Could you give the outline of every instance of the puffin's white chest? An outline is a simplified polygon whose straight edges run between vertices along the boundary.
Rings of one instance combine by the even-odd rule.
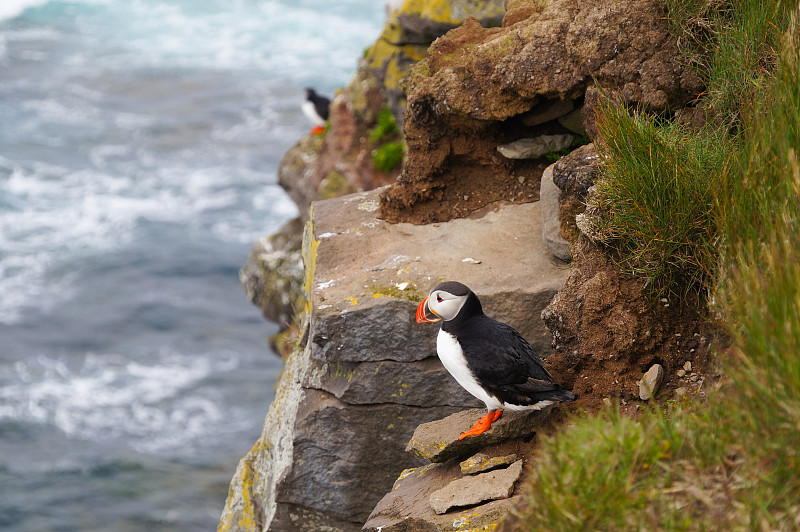
[[[314,104],[310,101],[306,101],[300,106],[304,114],[314,125],[323,126],[325,125],[325,120],[323,120],[317,112]]]
[[[503,404],[496,398],[488,394],[478,382],[472,373],[469,368],[461,346],[455,336],[440,329],[437,338],[437,353],[443,365],[459,384],[471,394],[486,404],[488,409],[494,410],[503,408]]]

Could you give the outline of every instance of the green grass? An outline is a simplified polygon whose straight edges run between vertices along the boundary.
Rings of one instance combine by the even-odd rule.
[[[555,436],[544,438],[517,517],[523,530],[800,530],[800,160],[800,30],[789,24],[788,3],[772,0],[759,5],[751,1],[706,3],[674,0],[684,6],[680,21],[708,20],[705,44],[710,51],[708,93],[703,100],[719,117],[710,130],[693,135],[663,121],[611,111],[605,114],[605,139],[613,141],[604,154],[607,171],[600,189],[609,222],[609,251],[631,254],[633,262],[649,256],[653,246],[642,240],[636,217],[656,235],[668,230],[659,225],[671,212],[674,225],[687,228],[706,227],[710,233],[677,230],[677,237],[664,238],[697,247],[692,253],[665,247],[655,259],[642,260],[644,277],[660,275],[662,263],[703,270],[715,312],[724,322],[734,342],[730,350],[718,354],[724,377],[721,385],[706,401],[674,405],[629,419],[610,409],[601,415],[577,417]],[[718,142],[729,156],[724,157],[708,140]],[[697,267],[697,256],[711,266]],[[681,274],[671,279],[685,283]]]
[[[716,265],[716,224],[714,216],[714,200],[727,169],[727,161],[734,144],[718,129],[692,134],[677,124],[661,124],[652,118],[636,113],[631,117],[626,108],[606,105],[602,110],[598,128],[605,141],[599,148],[604,160],[603,176],[596,184],[595,206],[605,213],[598,229],[604,243],[612,248],[624,270],[646,279],[648,290],[653,299],[672,293],[683,297],[688,290],[704,294],[713,276]]]

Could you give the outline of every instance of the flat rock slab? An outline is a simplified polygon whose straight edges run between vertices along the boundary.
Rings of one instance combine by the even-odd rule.
[[[508,466],[517,461],[517,455],[513,454],[504,456],[490,457],[482,453],[479,453],[460,463],[461,472],[465,475],[473,475],[499,468]]]
[[[485,409],[471,409],[453,414],[443,419],[422,424],[418,426],[406,447],[407,452],[436,464],[455,458],[465,458],[489,445],[496,444],[507,440],[529,436],[547,419],[552,411],[552,406],[544,409],[524,412],[506,411],[498,421],[493,423],[491,429],[477,436],[470,436],[462,440],[458,439],[461,434],[468,429],[482,416],[486,414]]]
[[[457,280],[467,285],[480,297],[486,314],[516,328],[542,356],[551,352],[551,336],[540,318],[540,313],[563,286],[569,271],[552,264],[541,237],[541,215],[539,203],[495,204],[467,218],[439,224],[417,225],[406,223],[391,224],[377,218],[380,189],[313,203],[312,217],[315,258],[313,297],[314,327],[312,356],[326,363],[389,360],[411,363],[434,355],[438,325],[415,323],[415,308],[434,285],[443,280]]]
[[[431,507],[436,514],[444,514],[452,508],[474,506],[487,501],[509,498],[513,492],[515,483],[520,477],[522,470],[522,460],[518,460],[509,467],[456,479],[443,488],[432,493],[429,499]]]
[[[380,500],[362,529],[371,532],[430,532],[480,530],[494,530],[507,514],[512,506],[517,502],[519,495],[515,494],[506,499],[493,500],[467,509],[454,509],[441,515],[435,513],[429,503],[430,496],[435,492],[445,487],[462,476],[458,462],[444,464],[429,464],[425,466],[405,470],[396,481],[392,490]]]

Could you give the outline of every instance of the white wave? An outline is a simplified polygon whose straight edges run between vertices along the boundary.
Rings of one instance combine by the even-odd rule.
[[[148,363],[117,355],[88,354],[77,368],[61,359],[40,356],[17,362],[13,368],[4,368],[3,375],[14,375],[14,380],[0,388],[0,419],[51,425],[56,427],[72,438],[102,442],[121,442],[140,452],[171,452],[183,446],[197,444],[212,431],[215,424],[226,423],[230,413],[221,410],[218,390],[200,385],[208,375],[229,372],[240,364],[235,354],[205,356],[194,354],[190,356],[173,352],[160,352],[158,361]]]
[[[49,2],[51,0],[3,0],[0,4],[0,21],[16,18],[29,8],[43,5]]]

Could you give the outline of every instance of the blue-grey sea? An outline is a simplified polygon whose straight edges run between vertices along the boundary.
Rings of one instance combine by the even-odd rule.
[[[236,465],[258,437],[281,364],[265,341],[275,330],[245,298],[237,277],[252,244],[296,214],[296,208],[276,183],[277,164],[284,151],[309,128],[300,110],[304,87],[313,86],[330,95],[350,80],[362,51],[376,39],[386,14],[380,0],[0,0],[0,531],[188,531],[215,530]]]

